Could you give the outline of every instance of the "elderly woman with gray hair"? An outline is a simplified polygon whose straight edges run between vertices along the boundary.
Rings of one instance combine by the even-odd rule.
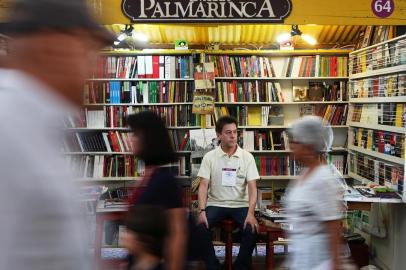
[[[289,263],[289,269],[312,270],[320,269],[325,270],[341,269],[340,261],[341,247],[341,221],[343,207],[341,177],[337,170],[332,165],[328,165],[325,158],[325,154],[331,146],[333,138],[331,127],[325,125],[320,117],[312,116],[306,116],[293,123],[288,131],[290,148],[296,161],[304,165],[305,169],[298,179],[289,185],[285,198],[286,210],[289,216],[288,220],[291,225],[290,236],[292,242]]]

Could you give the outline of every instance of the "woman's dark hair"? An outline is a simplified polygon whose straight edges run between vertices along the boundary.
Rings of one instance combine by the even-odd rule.
[[[238,128],[238,124],[237,121],[234,117],[230,116],[221,116],[217,121],[215,126],[215,130],[217,133],[221,133],[223,129],[223,127],[227,124],[235,124]]]
[[[168,218],[166,213],[164,209],[160,207],[147,205],[138,205],[131,208],[128,213],[125,223],[127,230],[136,234],[138,240],[141,244],[143,249],[150,254],[152,254],[161,258],[163,257],[163,253],[165,241],[169,231],[168,226]]]
[[[145,111],[128,116],[128,124],[134,133],[140,134],[141,142],[142,143],[141,152],[138,156],[148,165],[164,165],[173,162],[177,160],[169,134],[164,122],[157,114],[151,111]]]

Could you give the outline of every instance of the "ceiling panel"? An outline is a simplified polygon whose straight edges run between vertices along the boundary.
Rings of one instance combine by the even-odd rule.
[[[276,45],[276,37],[283,32],[290,32],[291,26],[287,25],[246,24],[214,25],[180,25],[140,24],[135,24],[134,29],[143,33],[149,37],[149,44],[154,45],[163,45],[174,44],[175,40],[182,39],[186,39],[190,45],[205,45],[215,43],[228,46],[238,46],[242,47],[247,46],[265,47],[269,46]],[[316,38],[320,46],[331,47],[339,47],[355,43],[359,32],[365,28],[365,26],[347,26],[325,25],[300,25],[299,28],[302,32],[310,35]],[[126,26],[122,25],[112,25],[107,27],[114,32],[118,33]],[[298,38],[297,45],[301,47],[311,47]]]

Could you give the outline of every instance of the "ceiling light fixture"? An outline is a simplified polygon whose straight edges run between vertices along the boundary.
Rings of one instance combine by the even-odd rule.
[[[136,40],[142,42],[146,42],[148,41],[148,37],[143,33],[139,32],[133,32],[132,37]]]
[[[292,25],[291,31],[290,33],[286,33],[286,32],[281,34],[277,37],[277,41],[278,43],[282,43],[286,42],[290,40],[294,37],[297,36],[301,37],[304,41],[311,45],[316,45],[317,43],[316,39],[311,36],[307,34],[303,34],[300,30],[298,26],[299,25]]]

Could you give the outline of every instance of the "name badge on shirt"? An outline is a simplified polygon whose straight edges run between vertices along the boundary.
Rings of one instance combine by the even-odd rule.
[[[236,185],[236,181],[237,171],[236,169],[228,168],[223,168],[222,171],[222,185],[224,186],[228,186],[232,187]]]

